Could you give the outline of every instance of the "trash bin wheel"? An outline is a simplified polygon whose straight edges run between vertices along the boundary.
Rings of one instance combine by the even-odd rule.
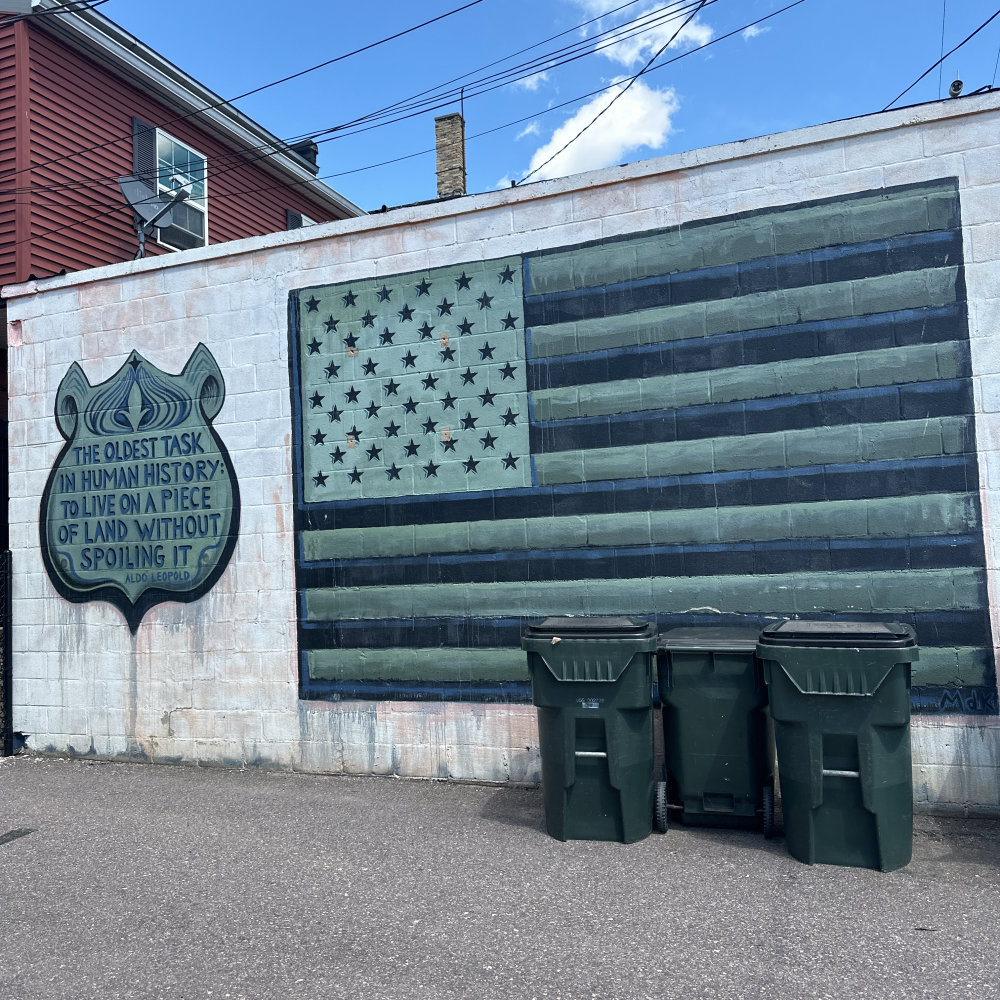
[[[771,839],[775,834],[774,801],[774,790],[772,785],[765,785],[762,791],[762,811],[763,817],[762,826],[765,839]]]
[[[655,808],[654,813],[655,825],[658,832],[662,833],[666,833],[668,829],[668,824],[667,782],[663,781],[657,781],[655,791]]]

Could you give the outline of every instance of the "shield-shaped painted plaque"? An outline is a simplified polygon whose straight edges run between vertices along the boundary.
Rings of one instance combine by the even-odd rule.
[[[54,416],[66,442],[47,480],[40,511],[40,542],[46,569],[59,594],[71,601],[108,601],[120,609],[134,633],[148,609],[164,601],[190,602],[204,595],[220,577],[235,546],[239,523],[239,491],[230,456],[211,423],[223,406],[225,390],[221,371],[210,351],[200,343],[179,375],[167,375],[134,351],[116,375],[94,387],[76,362],[59,385]]]

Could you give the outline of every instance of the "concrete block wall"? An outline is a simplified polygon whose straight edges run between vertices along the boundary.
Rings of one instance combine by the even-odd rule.
[[[940,269],[962,268],[971,369],[945,348],[911,361],[936,366],[932,377],[970,380],[979,479],[968,487],[977,502],[985,561],[949,576],[953,606],[990,613],[985,646],[996,655],[996,520],[1000,495],[1000,340],[997,133],[1000,110],[996,95],[983,95],[714,148],[555,181],[78,274],[5,290],[9,301],[10,525],[14,567],[14,723],[38,750],[196,762],[493,781],[537,782],[539,767],[534,711],[526,704],[384,697],[303,697],[296,567],[296,439],[296,339],[290,351],[288,300],[306,317],[303,290],[392,283],[402,275],[444,274],[477,263],[528,258],[540,283],[546,262],[561,248],[592,247],[683,226],[686,233],[717,219],[714,249],[726,242],[739,261],[753,255],[754,220],[809,202],[827,203],[953,179],[961,213],[956,229],[961,260],[941,260]],[[206,344],[223,372],[228,397],[214,425],[232,455],[242,498],[242,525],[232,560],[213,590],[192,604],[161,603],[148,611],[134,636],[111,604],[66,602],[53,590],[38,551],[39,501],[62,441],[52,416],[56,390],[70,364],[79,362],[93,386],[117,373],[134,349],[166,373],[179,373],[197,344]],[[992,656],[962,681],[978,701],[959,700],[939,714],[913,717],[915,795],[919,808],[998,811],[996,679]],[[541,448],[538,463],[557,484],[576,459]],[[858,508],[829,501],[824,516],[830,537]],[[613,479],[614,455],[588,457],[597,478]],[[956,427],[941,418],[935,454],[946,455]],[[684,392],[733,393],[718,376],[701,387],[685,381]],[[811,445],[785,429],[782,446],[786,459]],[[579,344],[600,342],[581,322],[572,331]],[[762,519],[746,514],[743,534],[767,531]],[[873,571],[865,586],[877,596],[891,589]],[[539,283],[537,325],[550,328]],[[875,505],[865,512],[869,525],[892,514]],[[803,366],[802,379],[824,378],[819,364]],[[851,290],[862,307],[873,287],[861,284]],[[894,204],[889,195],[875,213],[883,223]],[[689,462],[691,454],[677,448],[668,461]],[[885,609],[908,610],[906,593]],[[894,383],[888,358],[879,385]],[[735,507],[718,508],[733,523],[741,517]],[[920,294],[938,295],[930,278]],[[656,389],[680,391],[681,379]]]

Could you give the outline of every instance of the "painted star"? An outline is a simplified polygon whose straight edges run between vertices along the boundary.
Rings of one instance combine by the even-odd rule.
[[[508,451],[508,455],[502,458],[502,460],[505,469],[516,469],[518,460]]]
[[[335,404],[332,409],[326,412],[331,422],[339,422],[343,413]]]
[[[369,461],[375,461],[379,459],[382,451],[383,450],[379,448],[373,443],[366,453]]]
[[[433,434],[436,429],[436,422],[429,418],[422,425],[424,434]]]
[[[356,303],[357,296],[350,290],[346,294],[341,297],[345,307],[353,307]]]
[[[387,437],[397,437],[400,427],[393,422],[395,421],[390,421],[390,424],[384,428],[386,438]]]
[[[336,331],[340,321],[336,319],[331,315],[324,324],[326,331],[332,333]]]
[[[491,392],[488,388],[478,397],[483,405],[495,405],[494,401],[496,394]]]
[[[347,336],[344,341],[345,348],[349,351],[355,349],[360,339],[352,333]]]
[[[373,360],[374,359],[369,358],[362,367],[365,374],[371,376],[375,374],[378,363]]]
[[[451,438],[442,442],[445,453],[446,452],[454,451],[457,445],[457,438]]]
[[[361,392],[352,385],[348,391],[345,394],[346,401],[350,403],[357,403]]]
[[[323,432],[317,429],[312,436],[313,443],[317,445],[321,445],[325,442],[326,434]]]
[[[411,321],[413,316],[414,310],[405,303],[403,307],[398,313],[401,322]]]
[[[327,379],[338,378],[340,367],[333,362],[332,362],[326,367],[325,371]]]
[[[492,360],[495,348],[487,342],[479,350],[481,360]]]
[[[415,414],[417,406],[417,402],[413,401],[411,395],[405,403],[403,403],[403,407],[405,412],[411,414]]]
[[[382,288],[377,291],[377,295],[380,302],[389,300],[391,295],[391,290],[387,288],[385,284],[383,284]]]
[[[442,349],[439,353],[441,357],[442,361],[449,361],[454,360],[455,348],[449,346]]]
[[[371,314],[370,310],[367,310],[365,314],[361,317],[363,326],[368,327],[374,328],[374,322],[376,317]]]
[[[493,297],[484,292],[476,301],[478,302],[480,310],[490,309],[492,305]]]
[[[459,278],[455,279],[457,290],[466,289],[470,288],[471,279],[467,276],[465,272],[463,271]]]
[[[309,398],[310,403],[312,408],[316,408],[322,405],[324,397],[317,392]]]
[[[444,409],[455,408],[456,398],[452,396],[449,391],[441,401]]]
[[[395,331],[390,331],[386,326],[383,331],[379,336],[380,346],[391,345],[395,335]]]
[[[346,454],[338,445],[334,451],[330,453],[330,458],[334,464],[343,464],[343,460]]]
[[[322,472],[320,472],[315,476],[313,477],[314,483],[317,487],[321,487],[325,486],[328,478],[329,477]]]
[[[445,298],[443,298],[441,303],[436,307],[438,311],[438,316],[447,315],[451,315],[451,310],[455,303],[449,301]]]
[[[318,311],[319,301],[314,297],[316,296],[312,296],[306,303],[307,309],[309,312],[313,312]]]
[[[423,387],[428,390],[433,391],[436,387],[438,378],[429,373],[422,381]]]
[[[460,374],[464,385],[474,384],[476,378],[478,373],[472,371],[470,367],[467,367],[466,372]]]
[[[391,379],[383,386],[386,396],[396,396],[398,393],[399,383],[392,379]]]
[[[468,430],[475,429],[477,421],[477,418],[467,413],[461,420],[463,430]]]
[[[516,425],[516,419],[519,414],[512,411],[512,410],[509,406],[508,409],[501,417],[505,426],[512,426]]]
[[[513,317],[508,310],[507,316],[502,319],[503,327],[504,330],[515,329],[518,317]]]
[[[471,455],[463,464],[466,474],[477,474],[477,469],[479,462],[475,460]]]
[[[407,457],[413,457],[417,455],[419,447],[411,437],[410,443],[404,446],[404,452]]]
[[[322,344],[314,337],[312,341],[307,345],[308,349],[310,355],[318,354]]]
[[[417,329],[421,336],[421,340],[430,339],[432,338],[434,327],[431,326],[425,321],[423,325]]]
[[[462,322],[458,324],[458,329],[462,335],[466,335],[471,334],[472,328],[475,324],[469,321],[467,317],[465,317]]]
[[[503,272],[499,272],[499,280],[501,284],[509,283],[513,283],[514,272],[508,263]]]
[[[388,480],[399,480],[401,470],[394,463],[389,467],[385,469]]]
[[[352,426],[352,429],[346,434],[347,438],[352,439],[356,442],[360,440],[361,434],[360,430],[355,426]]]
[[[362,476],[362,473],[356,468],[349,473],[349,477],[352,483],[360,484]]]
[[[516,368],[508,362],[500,371],[503,379],[508,379],[514,380]]]
[[[425,474],[425,478],[437,477],[437,472],[440,466],[429,460],[428,464],[423,467]]]
[[[369,419],[373,418],[377,416],[380,409],[380,407],[376,405],[374,401],[365,408],[367,415]]]
[[[412,351],[408,351],[406,355],[403,356],[401,360],[404,368],[415,368],[415,361],[417,360],[417,356],[412,353]]]
[[[422,279],[415,287],[418,296],[428,295],[431,284],[426,279]]]
[[[491,432],[487,431],[485,437],[480,439],[482,445],[484,450],[494,448],[497,439]]]

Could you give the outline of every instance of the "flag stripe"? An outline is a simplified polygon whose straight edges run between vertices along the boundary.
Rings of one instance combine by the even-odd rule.
[[[529,294],[567,290],[754,258],[770,253],[785,254],[928,231],[957,229],[960,224],[956,181],[952,179],[904,186],[856,195],[741,213],[721,219],[697,221],[652,234],[631,234],[573,247],[541,251],[532,255],[525,288]]]
[[[485,552],[518,553],[557,543],[563,547],[651,545],[668,538],[683,545],[811,538],[820,536],[832,540],[869,536],[874,539],[967,534],[980,529],[975,495],[945,493],[855,500],[744,507],[679,510],[656,510],[568,517],[506,518],[470,522],[448,533],[438,523],[312,531],[304,534],[301,556],[303,568],[339,565],[347,561]]]
[[[944,267],[961,256],[961,232],[942,232],[908,235],[851,246],[830,247],[801,254],[769,257],[687,272],[676,272],[584,289],[525,296],[525,325],[532,327],[577,322],[641,310],[717,300],[734,300],[743,296],[791,289],[871,280],[879,276]]]

